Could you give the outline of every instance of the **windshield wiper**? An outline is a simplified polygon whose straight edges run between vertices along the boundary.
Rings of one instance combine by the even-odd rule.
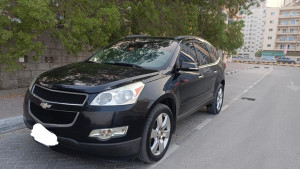
[[[133,67],[138,68],[143,68],[143,67],[138,65],[129,63],[117,62],[112,62],[114,63],[108,62],[101,62],[104,64],[118,65],[121,66]]]

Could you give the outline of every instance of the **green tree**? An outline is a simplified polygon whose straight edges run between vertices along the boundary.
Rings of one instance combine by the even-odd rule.
[[[116,4],[109,1],[83,0],[70,1],[40,0],[32,0],[28,1],[20,0],[2,0],[0,3],[0,59],[0,63],[4,64],[7,70],[14,70],[21,67],[16,62],[18,58],[28,54],[30,54],[36,59],[43,54],[43,50],[45,47],[42,42],[38,39],[40,35],[46,32],[50,33],[54,39],[59,39],[67,51],[75,55],[79,52],[85,49],[94,50],[109,43],[113,34],[119,32],[120,22],[120,15]]]
[[[262,57],[262,50],[258,50],[255,54],[255,57],[260,57],[258,58]]]
[[[240,31],[244,23],[236,21],[226,25],[227,18],[231,18],[241,10],[249,14],[249,7],[259,4],[259,0],[151,0],[78,0],[74,1],[68,0],[32,0],[28,1],[24,0],[0,0],[0,63],[4,65],[7,70],[14,70],[21,67],[17,62],[18,58],[27,55],[31,56],[36,59],[43,54],[43,52],[46,47],[39,38],[45,32],[50,33],[53,39],[61,41],[65,49],[70,53],[76,56],[80,51],[87,50],[93,51],[108,44],[109,43],[122,37],[132,34],[145,34],[155,36],[195,35],[206,39],[218,48],[226,51],[232,53],[243,44],[243,37]],[[227,9],[228,13],[223,13],[223,9]]]

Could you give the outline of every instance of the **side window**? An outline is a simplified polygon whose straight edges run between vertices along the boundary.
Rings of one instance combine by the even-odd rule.
[[[212,61],[209,55],[209,53],[205,45],[205,44],[199,42],[195,42],[194,45],[196,53],[199,63],[199,65],[204,65],[212,63]]]
[[[193,60],[197,62],[197,57],[195,52],[195,48],[192,42],[188,41],[184,41],[186,42],[182,42],[181,45],[181,51],[193,58]]]
[[[219,51],[216,49],[215,48],[216,56],[217,60],[222,57],[222,53],[219,52],[221,51]]]
[[[219,57],[218,58],[218,54],[215,48],[213,47],[211,47],[210,50],[210,54],[212,61],[212,62],[216,62],[217,61]]]
[[[198,63],[193,59],[195,58],[193,58],[184,52],[180,52],[179,57],[179,63],[181,66],[182,62],[194,63]]]
[[[205,45],[207,48],[209,52],[209,56],[212,63],[213,63],[218,60],[215,58],[217,57],[216,52],[214,47],[208,44],[205,44]]]

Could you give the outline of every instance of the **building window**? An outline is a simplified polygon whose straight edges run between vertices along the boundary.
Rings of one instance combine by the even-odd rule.
[[[294,37],[289,37],[288,39],[289,41],[293,41],[294,39]]]
[[[285,12],[284,14],[285,16],[289,16],[289,12]]]
[[[275,12],[271,12],[271,15],[275,15]]]
[[[284,49],[285,45],[281,44],[283,45],[280,45],[280,49]]]
[[[267,47],[271,47],[271,44],[267,44]]]
[[[297,22],[295,20],[291,20],[291,24],[293,25]]]
[[[286,29],[283,29],[283,33],[286,33]]]
[[[290,29],[290,33],[294,33],[294,29]]]
[[[288,20],[284,20],[283,23],[284,25],[288,25]]]
[[[273,38],[270,36],[267,38],[270,40]]]
[[[297,14],[296,10],[295,12],[294,10],[292,13],[292,16],[296,16]]]
[[[274,30],[271,28],[268,30],[271,32]]]
[[[280,40],[283,41],[287,40],[286,39],[285,35],[284,37],[283,35]]]

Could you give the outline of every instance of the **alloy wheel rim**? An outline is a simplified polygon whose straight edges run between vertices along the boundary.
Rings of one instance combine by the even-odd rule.
[[[221,87],[219,91],[218,90],[217,101],[217,110],[220,110],[222,105],[223,99],[223,91]]]
[[[170,118],[169,118],[168,114],[164,113],[161,113],[157,118],[152,128],[151,134],[150,137],[150,149],[152,154],[156,156],[157,156],[163,153],[167,146],[169,142],[169,140],[171,128]]]

